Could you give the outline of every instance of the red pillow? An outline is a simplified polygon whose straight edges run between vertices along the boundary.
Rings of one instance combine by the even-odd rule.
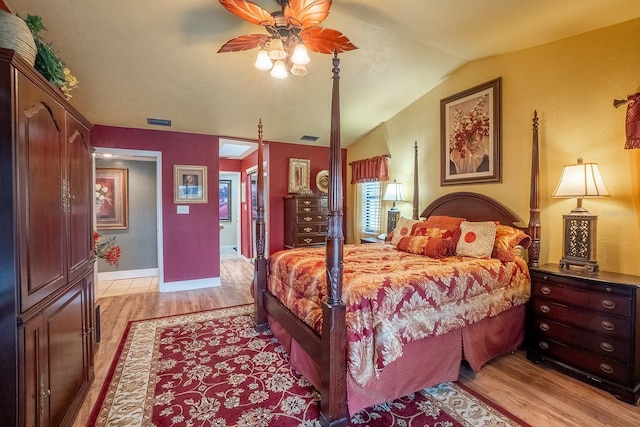
[[[444,239],[436,237],[420,236],[403,236],[398,243],[397,249],[406,252],[421,255],[425,255],[432,258],[442,258],[448,256],[449,250],[449,245]]]
[[[513,261],[516,256],[515,246],[519,245],[525,249],[528,248],[531,242],[531,238],[521,230],[505,225],[498,225],[496,229],[496,234],[492,257],[506,262]]]
[[[431,237],[443,238],[448,247],[448,255],[453,255],[460,237],[460,225],[462,221],[465,221],[465,218],[452,217],[448,216],[431,216],[426,220],[417,224],[413,234]]]

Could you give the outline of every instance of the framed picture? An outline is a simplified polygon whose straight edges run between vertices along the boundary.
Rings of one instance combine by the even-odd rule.
[[[94,189],[95,202],[96,224],[98,230],[117,229],[126,229],[128,226],[128,170],[124,168],[106,168],[96,167],[96,179]]]
[[[219,221],[231,221],[231,180],[219,180]]]
[[[207,203],[207,166],[178,165],[174,165],[174,203]]]
[[[441,100],[440,104],[441,118],[441,185],[450,185],[495,182],[501,182],[501,165],[502,161],[501,150],[501,77]]]
[[[289,174],[288,193],[297,193],[302,188],[310,188],[310,160],[290,158],[289,161]]]

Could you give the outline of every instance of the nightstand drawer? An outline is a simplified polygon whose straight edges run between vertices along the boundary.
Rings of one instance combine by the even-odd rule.
[[[616,294],[612,291],[608,293],[584,290],[577,288],[556,285],[548,281],[543,281],[535,280],[533,290],[534,295],[559,302],[563,304],[585,308],[592,310],[613,314],[619,316],[629,317],[631,312],[632,304],[632,300],[631,295],[624,295]]]
[[[630,385],[630,367],[617,361],[591,354],[569,346],[564,345],[555,341],[542,339],[537,342],[537,351],[544,356],[551,357],[556,360],[584,371],[600,378],[626,385]]]
[[[565,324],[587,329],[599,333],[619,337],[623,339],[629,339],[631,328],[630,320],[612,316],[608,316],[597,312],[592,312],[580,310],[564,305],[559,304],[548,300],[538,298],[533,300],[533,309],[536,316],[541,316]]]
[[[595,334],[593,332],[578,329],[540,317],[534,320],[534,329],[535,341],[544,340],[553,340],[574,347],[625,363],[630,362],[630,345],[629,341],[610,336]]]

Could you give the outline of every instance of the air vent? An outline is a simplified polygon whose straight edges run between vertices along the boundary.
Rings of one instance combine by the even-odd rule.
[[[147,118],[147,124],[149,125],[153,125],[171,127],[171,120],[163,119],[151,118]]]
[[[318,136],[304,135],[300,138],[300,141],[309,142],[316,142],[319,138]]]

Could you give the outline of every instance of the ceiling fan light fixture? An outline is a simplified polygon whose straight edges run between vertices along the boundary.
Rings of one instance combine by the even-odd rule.
[[[268,70],[272,69],[273,65],[272,61],[269,57],[268,52],[264,49],[260,49],[257,56],[255,63],[255,67],[261,70]]]
[[[268,56],[273,60],[281,60],[286,58],[287,54],[285,50],[281,38],[272,38],[269,44],[268,51]]]
[[[282,60],[276,60],[273,67],[271,70],[271,73],[270,73],[272,77],[281,79],[286,78],[288,73],[287,72],[285,64]]]
[[[305,65],[303,64],[293,64],[291,71],[290,69],[291,74],[298,76],[304,76],[307,74],[307,70]]]
[[[291,60],[294,64],[298,65],[302,65],[309,64],[310,60],[306,46],[302,43],[296,43],[293,54]]]

